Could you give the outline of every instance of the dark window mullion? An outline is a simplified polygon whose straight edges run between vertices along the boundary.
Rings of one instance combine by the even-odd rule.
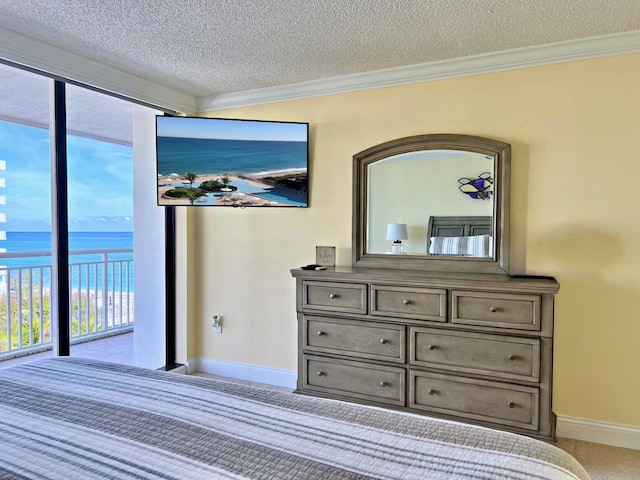
[[[51,327],[55,332],[53,350],[55,356],[70,356],[69,305],[69,249],[68,240],[67,163],[66,116],[66,95],[64,82],[53,80],[50,124],[51,144],[51,187],[52,229],[51,233],[52,249]]]
[[[176,364],[176,352],[175,337],[176,327],[175,300],[176,292],[175,261],[176,257],[175,252],[175,207],[165,207],[165,317],[165,368]]]

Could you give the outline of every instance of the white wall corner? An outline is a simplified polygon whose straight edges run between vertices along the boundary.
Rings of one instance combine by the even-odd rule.
[[[234,362],[225,361],[201,357],[193,357],[188,362],[187,373],[201,372],[236,379],[261,383],[288,388],[295,389],[297,381],[297,372]]]
[[[165,245],[164,240],[165,224],[164,209],[157,207],[156,202],[157,187],[155,157],[155,115],[160,112],[137,106],[133,111],[133,176],[135,187],[133,193],[133,228],[135,305],[136,309],[133,339],[135,365],[150,368],[157,368],[165,364],[165,339],[166,333],[164,324],[159,325],[158,319],[165,319]]]
[[[629,426],[558,415],[556,431],[557,437],[590,442],[631,449],[640,450],[640,427]]]

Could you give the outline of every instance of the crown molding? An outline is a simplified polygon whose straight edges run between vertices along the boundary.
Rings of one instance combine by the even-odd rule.
[[[106,91],[147,104],[156,108],[189,114],[195,113],[197,104],[196,97],[158,84],[115,68],[104,65],[89,58],[71,53],[54,46],[0,27],[0,58],[10,62],[54,76]]]
[[[216,110],[299,99],[371,89],[427,82],[518,69],[640,52],[640,30],[629,32],[588,38],[459,58],[403,67],[394,68],[273,87],[197,98],[197,109],[200,113]]]
[[[622,33],[536,46],[409,66],[393,68],[299,83],[197,98],[193,96],[102,64],[92,59],[71,53],[54,46],[0,27],[0,59],[103,90],[144,103],[157,108],[187,114],[191,114],[238,107],[308,98],[371,89],[427,82],[553,64],[640,52],[640,30]]]

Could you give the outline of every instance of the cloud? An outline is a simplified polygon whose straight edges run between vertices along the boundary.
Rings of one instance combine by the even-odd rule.
[[[69,231],[133,231],[133,222],[132,217],[124,216],[90,216],[70,221],[69,226]]]
[[[68,136],[68,167],[67,172],[69,216],[77,221],[76,225],[90,226],[98,223],[86,219],[95,218],[108,219],[102,225],[124,225],[119,218],[130,217],[133,210],[133,153],[130,147],[80,137]],[[0,159],[7,161],[7,170],[3,173],[6,179],[6,189],[0,189],[0,195],[5,193],[7,200],[6,211],[10,228],[14,225],[41,229],[42,225],[50,225],[51,209],[51,174],[49,146],[49,131],[6,122],[0,122]]]

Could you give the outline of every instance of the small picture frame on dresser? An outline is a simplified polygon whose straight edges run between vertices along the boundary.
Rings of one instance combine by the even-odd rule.
[[[316,264],[325,267],[335,267],[335,246],[316,246]]]

